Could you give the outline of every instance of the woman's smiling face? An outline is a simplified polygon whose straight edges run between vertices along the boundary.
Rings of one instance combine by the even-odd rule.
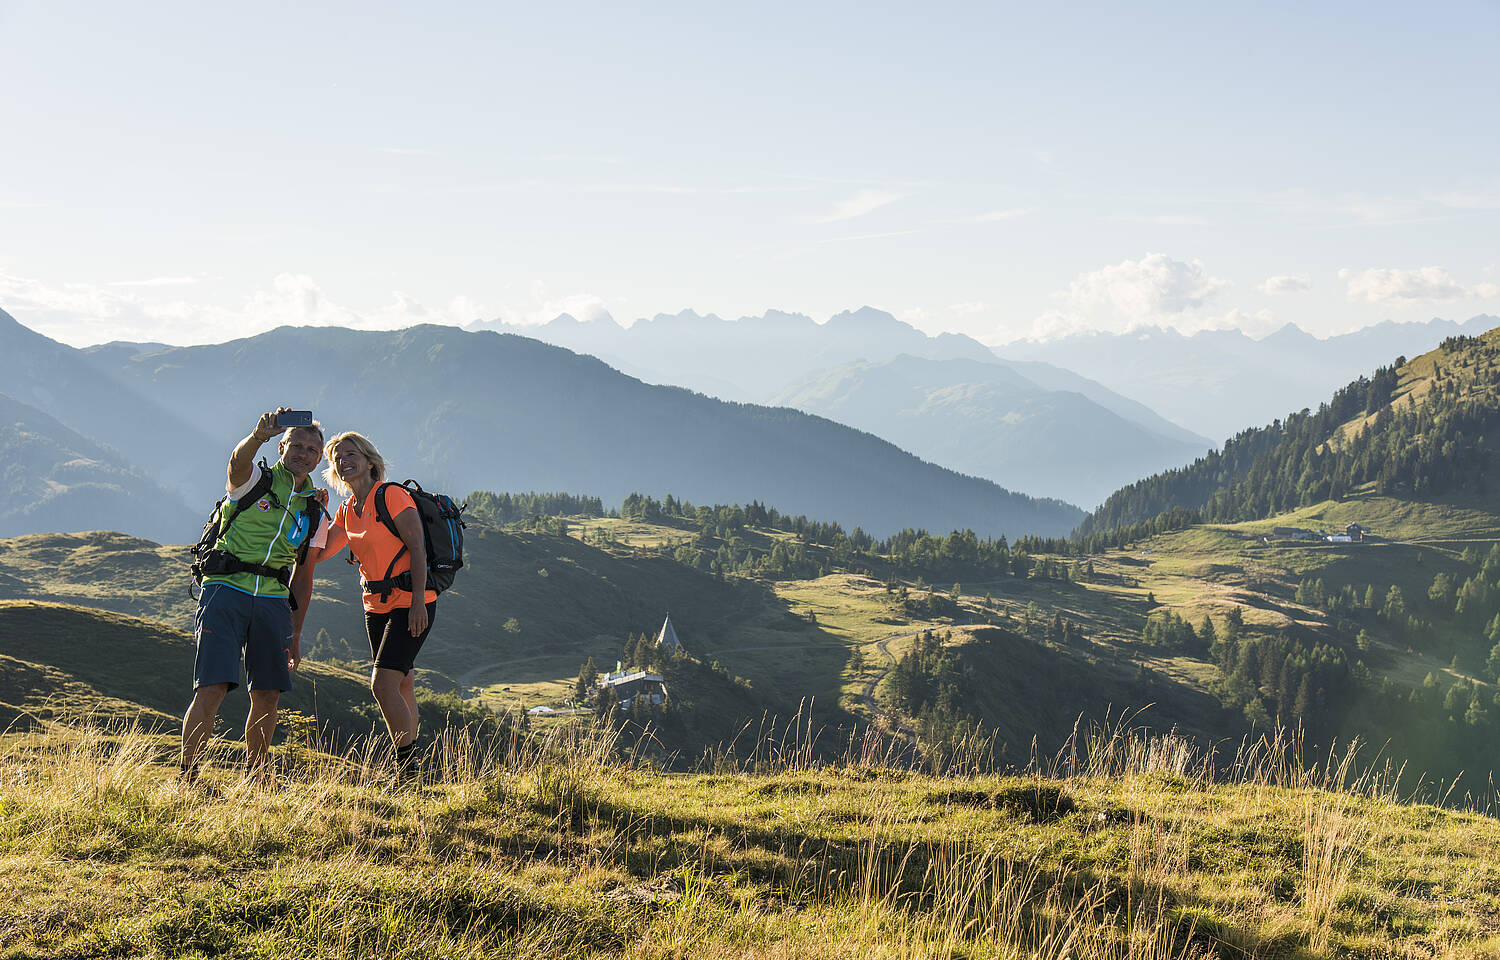
[[[360,477],[369,475],[370,463],[355,443],[347,439],[337,444],[334,451],[334,462],[335,468],[340,478],[348,482]]]

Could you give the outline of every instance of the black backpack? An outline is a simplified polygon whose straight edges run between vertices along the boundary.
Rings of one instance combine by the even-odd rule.
[[[424,531],[424,544],[427,556],[427,587],[440,594],[452,585],[456,573],[463,565],[462,551],[464,522],[461,514],[468,504],[457,505],[449,496],[425,492],[415,480],[408,479],[402,484],[380,483],[372,493],[377,517],[399,540],[401,536],[385,504],[384,489],[388,486],[399,486],[412,496]],[[383,579],[363,582],[362,588],[365,593],[379,594],[383,602],[395,588],[410,591],[412,584],[410,571],[392,577],[391,573],[400,557],[408,552],[405,543],[392,559]]]
[[[247,506],[241,506],[227,520],[223,520],[223,509],[229,498],[227,494],[216,502],[204,527],[198,543],[188,550],[193,558],[190,568],[194,583],[188,588],[191,597],[194,585],[200,587],[205,576],[246,572],[275,579],[285,587],[290,588],[291,568],[276,568],[245,561],[227,551],[216,549],[215,545]],[[277,508],[281,505],[272,490],[273,478],[271,469],[263,457],[259,462],[260,474],[255,484],[237,502],[243,505],[251,504],[268,497]],[[298,553],[297,563],[305,561],[309,546],[325,511],[321,503],[310,496],[304,509],[308,530]],[[288,595],[294,610],[297,606],[295,597]]]

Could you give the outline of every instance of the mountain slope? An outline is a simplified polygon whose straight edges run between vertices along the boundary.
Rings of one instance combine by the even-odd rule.
[[[1124,483],[1202,454],[1208,446],[1161,437],[1103,408],[1080,393],[1042,390],[1030,379],[1001,364],[967,360],[929,360],[903,355],[884,362],[849,364],[817,375],[779,396],[775,401],[874,433],[923,458],[969,474],[991,478],[1009,488],[1033,494],[1044,492],[1078,504],[1095,505]]]
[[[1043,390],[1070,392],[1080,394],[1099,406],[1132,423],[1149,433],[1166,440],[1204,449],[1214,445],[1207,437],[1192,432],[1168,420],[1142,403],[1131,399],[1081,375],[1046,362],[1005,360],[997,357],[992,362],[1011,369]]]
[[[181,540],[193,533],[199,522],[179,498],[131,468],[120,454],[83,437],[47,414],[0,393],[0,481],[7,493],[0,505],[0,537],[40,530],[89,530],[127,525],[154,538]]]
[[[286,328],[226,344],[173,349],[124,358],[116,374],[149,398],[215,395],[227,401],[183,408],[197,432],[219,439],[218,450],[244,434],[258,412],[278,404],[312,408],[328,430],[359,429],[372,437],[391,461],[393,474],[451,490],[575,490],[617,503],[633,490],[675,494],[700,502],[773,501],[785,509],[883,533],[913,525],[941,531],[970,528],[984,535],[1063,532],[1083,516],[1080,510],[1057,501],[1032,499],[921,461],[875,437],[792,410],[728,403],[679,389],[648,386],[587,357],[521,337],[427,325],[393,333],[361,332],[332,328]],[[205,477],[204,497],[219,480],[216,469]]]
[[[36,333],[0,309],[0,392],[45,413],[98,445],[114,449],[126,464],[182,496],[202,501],[204,492],[189,479],[199,475],[209,461],[226,459],[228,447],[199,433],[174,411],[197,404],[220,402],[216,393],[164,397],[160,403],[144,397],[107,368],[92,361],[87,354]],[[221,494],[217,485],[210,489],[204,508]],[[183,529],[170,535],[178,540],[195,531]],[[215,454],[207,460],[201,455],[211,448]]]
[[[1312,405],[1355,376],[1397,356],[1423,354],[1448,336],[1480,333],[1500,323],[1495,317],[1477,316],[1461,324],[1441,320],[1407,324],[1384,323],[1326,339],[1318,339],[1290,324],[1258,341],[1237,330],[1199,332],[1188,337],[1172,329],[1148,328],[1121,334],[1087,333],[1049,341],[1018,341],[996,349],[1006,359],[1046,361],[1088,377],[1141,402],[1170,420],[1217,441],[1253,423],[1265,423],[1288,410]]]
[[[1500,376],[1494,359],[1500,352],[1500,327],[1479,337],[1452,337],[1436,350],[1400,366],[1384,367],[1347,385],[1314,412],[1303,410],[1262,428],[1243,431],[1218,450],[1187,467],[1150,477],[1116,492],[1078,528],[1084,536],[1144,521],[1173,509],[1196,511],[1207,520],[1232,521],[1256,519],[1327,499],[1337,500],[1367,484],[1374,492],[1426,499],[1447,493],[1490,494],[1487,476],[1500,436]]]

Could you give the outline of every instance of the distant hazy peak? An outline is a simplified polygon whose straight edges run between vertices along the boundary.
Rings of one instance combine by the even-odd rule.
[[[803,314],[770,309],[760,316],[743,316],[738,322],[757,326],[789,328],[810,328],[815,326],[815,321],[810,317]]]
[[[604,326],[620,326],[607,311],[601,311],[598,315],[588,320],[580,320],[569,313],[562,313],[542,326],[556,329],[564,327],[585,327],[596,328]]]
[[[1261,339],[1263,343],[1285,344],[1309,342],[1316,339],[1313,335],[1303,330],[1294,323],[1289,322]]]
[[[897,320],[892,314],[867,306],[863,306],[853,311],[845,311],[835,315],[828,320],[827,327],[850,327],[855,326],[865,329],[876,327],[907,330],[920,333],[916,328],[902,321]]]
[[[701,315],[691,309],[685,309],[674,315],[663,313],[659,313],[646,322],[667,325],[683,325],[701,323],[724,323],[722,319],[715,314]]]

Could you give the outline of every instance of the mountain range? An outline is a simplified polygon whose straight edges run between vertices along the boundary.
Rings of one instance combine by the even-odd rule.
[[[976,476],[1005,478],[1005,484],[1022,491],[1044,491],[1089,508],[1126,483],[1203,455],[1210,445],[1204,439],[1178,439],[1187,433],[1162,421],[1161,433],[1104,408],[1080,392],[1044,389],[1010,365],[969,359],[927,360],[903,354],[883,362],[847,364],[816,374],[777,397],[776,402],[875,433],[924,458]]]
[[[1350,379],[1402,356],[1424,354],[1450,335],[1482,333],[1500,320],[1480,315],[1462,324],[1439,320],[1415,324],[1384,323],[1324,340],[1290,324],[1258,341],[1239,331],[1206,331],[1188,336],[1166,328],[1146,328],[1123,334],[1094,333],[1046,341],[1018,341],[993,350],[973,338],[951,332],[932,337],[883,311],[866,306],[817,323],[808,316],[778,311],[732,320],[687,311],[639,319],[626,328],[605,315],[584,322],[566,314],[538,327],[479,321],[470,327],[508,331],[594,355],[647,382],[674,384],[726,399],[786,404],[870,431],[921,456],[1035,496],[1057,496],[1089,507],[1123,484],[1189,461],[1248,425],[1266,422],[1318,402]],[[1089,438],[1110,432],[1127,420],[1128,452],[1117,462]],[[891,364],[899,356],[946,365],[948,402],[933,402],[933,367],[918,373],[912,361]],[[1027,438],[1026,424],[1051,436],[1028,450],[999,448]],[[957,439],[952,394],[969,395],[961,420],[968,433]],[[1017,374],[1036,389],[1024,389],[1010,376],[952,362],[996,365]],[[967,449],[969,443],[994,448],[994,456]],[[1000,381],[1015,389],[995,390]]]
[[[725,399],[790,406],[868,431],[925,458],[1034,496],[1057,497],[1086,506],[1100,501],[1117,487],[1156,470],[1190,460],[1212,446],[1209,439],[1173,424],[1142,404],[1072,372],[1047,363],[1003,361],[979,341],[961,334],[928,335],[889,314],[867,306],[838,314],[821,324],[804,315],[776,311],[732,321],[688,311],[639,320],[626,329],[606,316],[582,322],[566,314],[538,327],[479,322],[468,329],[494,329],[531,337],[594,356],[648,382],[678,385]],[[1117,462],[1101,456],[1087,439],[1117,428],[1125,420],[1123,439],[1133,445],[1125,458]],[[939,387],[969,395],[958,418],[951,404],[930,402],[934,384],[955,377]],[[1044,429],[1055,434],[1039,444],[1029,444]],[[966,449],[971,442],[991,451],[987,456]],[[966,455],[951,460],[954,449]]]
[[[984,345],[966,336],[951,333],[932,338],[883,311],[867,307],[838,314],[820,325],[806,315],[770,310],[761,316],[730,321],[685,310],[675,315],[659,314],[623,328],[607,315],[583,322],[566,313],[539,327],[480,321],[465,329],[488,329],[522,335],[595,356],[626,373],[648,382],[682,386],[731,401],[765,403],[815,371],[858,360],[879,360],[903,353],[931,359],[994,359]]]
[[[263,410],[279,405],[313,409],[330,432],[355,427],[375,439],[390,461],[392,473],[460,494],[474,489],[579,491],[616,503],[635,490],[708,503],[766,501],[785,512],[811,514],[882,535],[913,525],[939,531],[970,528],[983,535],[1064,534],[1082,518],[1082,510],[1059,501],[1030,498],[929,463],[867,433],[793,410],[726,402],[678,388],[647,385],[592,358],[523,337],[429,325],[395,332],[365,332],[336,328],[285,328],[223,344],[175,348],[118,344],[82,351],[49,341],[0,313],[7,365],[21,371],[49,363],[57,389],[42,389],[46,378],[21,379],[40,409],[85,437],[105,436],[128,464],[153,477],[169,477],[200,510],[184,509],[177,541],[192,539],[207,505],[220,495],[227,453]],[[94,525],[139,532],[128,513],[116,523]],[[50,523],[29,530],[84,529],[76,523]]]

